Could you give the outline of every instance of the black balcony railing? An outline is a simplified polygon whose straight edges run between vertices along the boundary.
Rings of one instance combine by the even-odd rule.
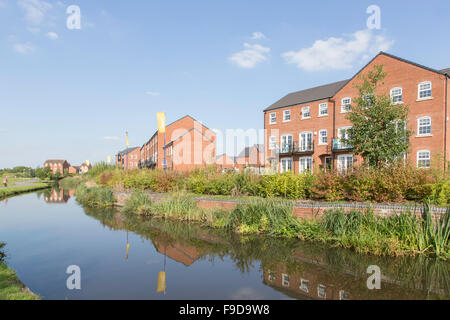
[[[332,150],[335,151],[346,151],[351,150],[354,148],[350,145],[345,143],[343,143],[339,140],[338,139],[334,139],[333,141]]]
[[[282,145],[280,150],[280,154],[284,155],[293,154],[309,154],[314,153],[314,142],[312,141],[307,141],[309,142],[297,143],[299,142],[294,142],[290,144],[284,144]]]

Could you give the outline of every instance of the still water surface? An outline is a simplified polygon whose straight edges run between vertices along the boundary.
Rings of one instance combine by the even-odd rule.
[[[231,233],[203,228],[193,224],[183,224],[123,215],[117,211],[84,208],[75,201],[72,190],[55,189],[16,197],[0,203],[0,241],[7,242],[8,265],[17,271],[20,279],[34,292],[46,299],[241,299],[334,299],[450,299],[449,280],[449,263],[427,258],[383,258],[361,255],[343,249],[333,248],[292,240],[277,239],[266,237],[242,237]],[[82,289],[70,292],[66,286],[66,268],[74,264],[81,268]],[[380,266],[382,273],[381,290],[368,290],[367,285],[367,268],[372,265]],[[166,271],[166,292],[157,293],[158,274],[162,271]]]

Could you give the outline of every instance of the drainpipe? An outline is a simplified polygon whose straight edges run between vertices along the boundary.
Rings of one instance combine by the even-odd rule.
[[[448,115],[447,110],[448,112],[448,78],[449,76],[447,72],[445,75],[446,84],[445,87],[446,88],[445,95],[445,128],[444,147],[444,174],[447,170],[447,139]]]

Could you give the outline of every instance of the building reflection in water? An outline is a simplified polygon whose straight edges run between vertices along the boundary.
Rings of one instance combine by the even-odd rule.
[[[54,188],[51,190],[45,190],[44,193],[44,201],[49,204],[58,204],[67,203],[69,199],[75,195],[75,190],[72,189]]]
[[[229,257],[241,272],[257,272],[253,266],[260,263],[262,271],[262,283],[287,296],[296,299],[337,300],[359,300],[450,299],[448,284],[448,262],[421,257],[384,258],[358,254],[348,250],[336,248],[329,248],[309,243],[305,243],[292,239],[280,239],[265,237],[242,237],[233,233],[203,228],[199,226],[145,218],[122,214],[114,210],[100,211],[85,208],[86,214],[95,217],[106,227],[116,230],[128,230],[149,240],[160,254],[188,268],[193,266],[198,259],[213,261],[217,258]],[[367,268],[371,265],[379,265],[382,271],[382,290],[368,290],[367,285]],[[160,285],[161,272],[158,276],[158,287],[163,287],[165,292],[165,267],[164,270],[164,286]]]

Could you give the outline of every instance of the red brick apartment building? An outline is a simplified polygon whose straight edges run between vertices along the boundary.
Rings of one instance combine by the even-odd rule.
[[[47,160],[44,164],[44,168],[49,167],[50,167],[51,171],[52,174],[56,174],[58,171],[62,177],[63,176],[65,170],[70,170],[68,169],[72,166],[65,160]]]
[[[138,147],[132,147],[134,148],[129,148],[124,150],[120,152],[116,155],[116,166],[123,169],[131,170],[135,170],[139,168],[139,163],[141,159],[141,155],[140,148]]]
[[[395,103],[405,103],[410,109],[408,128],[413,131],[407,161],[421,168],[428,168],[441,158],[446,164],[449,159],[448,98],[450,91],[448,84],[450,69],[435,70],[389,54],[381,52],[350,80],[346,80],[289,94],[274,104],[264,110],[265,124],[267,131],[266,146],[267,162],[273,170],[282,172],[289,171],[299,173],[320,168],[335,168],[343,170],[363,160],[353,155],[351,146],[341,144],[341,138],[346,136],[351,125],[345,116],[351,109],[352,99],[358,98],[358,92],[354,85],[358,83],[358,75],[373,70],[375,65],[383,65],[387,76],[378,94],[384,92],[389,95]]]
[[[191,171],[196,168],[203,167],[215,163],[216,155],[216,134],[211,130],[190,116],[186,116],[166,126],[166,140],[163,133],[155,132],[151,139],[140,148],[140,162],[139,167],[153,169],[157,168],[164,169],[164,146],[166,150],[166,159],[167,169],[179,171]]]

